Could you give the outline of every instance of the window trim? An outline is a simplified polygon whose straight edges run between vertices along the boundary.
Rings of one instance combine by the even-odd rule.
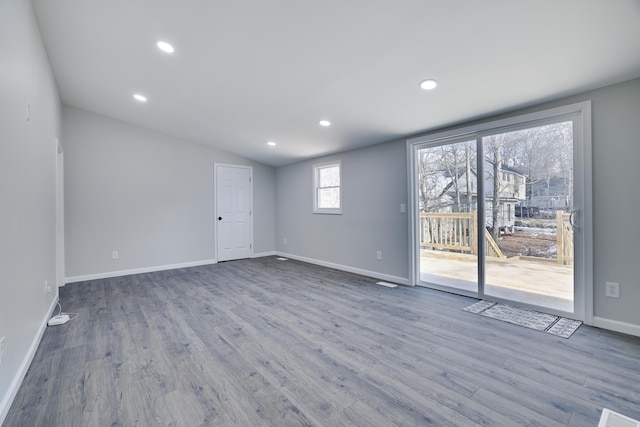
[[[313,175],[313,214],[333,214],[338,215],[342,214],[342,197],[343,193],[342,189],[343,185],[342,178],[342,161],[340,160],[333,161],[314,164],[312,169]],[[339,176],[340,184],[337,188],[339,189],[339,208],[322,208],[318,207],[318,190],[322,187],[319,187],[319,171],[320,169],[337,166],[339,170]]]

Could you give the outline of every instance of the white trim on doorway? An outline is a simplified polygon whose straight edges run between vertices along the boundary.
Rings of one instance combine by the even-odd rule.
[[[58,138],[55,138],[56,146],[56,249],[55,253],[56,257],[56,285],[58,288],[65,285],[65,239],[64,216],[64,155],[63,148]]]
[[[214,222],[214,251],[215,257],[218,262],[240,258],[244,258],[244,256],[221,259],[219,252],[219,247],[220,243],[219,238],[219,225],[222,218],[220,212],[218,212],[219,206],[219,197],[222,197],[218,193],[218,184],[217,180],[219,171],[223,168],[227,168],[240,169],[248,172],[249,183],[248,206],[249,213],[248,219],[249,249],[246,258],[252,258],[254,249],[253,226],[253,167],[244,165],[214,163],[213,187],[214,191],[213,204],[214,202],[214,217],[212,218]],[[234,213],[236,213],[235,208],[234,206]],[[240,252],[244,251],[243,248]]]
[[[441,132],[436,132],[406,140],[408,169],[409,235],[409,284],[414,285],[419,284],[418,240],[418,210],[416,174],[417,152],[419,146],[430,145],[440,145],[452,140],[475,139],[492,132],[506,132],[525,125],[530,126],[547,123],[551,120],[560,119],[565,117],[574,121],[574,139],[580,142],[574,145],[574,173],[575,181],[583,184],[574,190],[575,205],[581,208],[580,216],[581,240],[576,242],[575,265],[576,265],[574,282],[583,284],[576,287],[574,314],[586,324],[593,324],[593,266],[592,175],[591,100],[559,107],[456,128]]]

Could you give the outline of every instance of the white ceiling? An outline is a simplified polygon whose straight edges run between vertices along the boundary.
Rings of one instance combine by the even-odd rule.
[[[208,145],[276,166],[316,156],[382,142],[599,87],[640,77],[640,0],[336,0],[33,0],[38,22],[64,103],[194,142]],[[177,51],[172,56],[158,50],[154,44],[160,39],[172,43]],[[439,86],[429,93],[418,88],[419,82],[425,78],[437,79]],[[133,92],[143,93],[149,100],[143,104],[132,99]],[[320,119],[330,119],[333,125],[325,129],[317,124]],[[276,148],[265,145],[268,139],[277,142]]]

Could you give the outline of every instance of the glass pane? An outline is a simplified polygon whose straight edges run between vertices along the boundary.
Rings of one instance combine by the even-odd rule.
[[[419,228],[420,238],[420,277],[422,281],[477,293],[478,268],[477,209],[476,154],[476,141],[468,141],[435,147],[425,148],[418,151],[418,183],[420,218]]]
[[[336,166],[324,167],[318,168],[318,187],[336,187],[340,186],[340,167],[336,165]]]
[[[340,209],[340,188],[322,188],[318,190],[318,201],[317,205],[319,209]]]
[[[484,168],[486,231],[485,294],[520,302],[571,312],[573,311],[573,230],[568,221],[573,202],[573,124],[569,121],[511,132],[493,135],[483,138],[485,159]]]

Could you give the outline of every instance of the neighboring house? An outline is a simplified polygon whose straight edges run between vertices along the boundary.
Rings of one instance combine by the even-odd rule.
[[[437,200],[422,201],[424,211],[431,212],[474,212],[477,208],[477,191],[478,185],[476,169],[471,168],[471,178],[467,180],[467,175],[466,169],[459,169],[457,175],[448,170],[441,170],[438,177],[430,180],[432,187],[431,194],[438,193]],[[515,225],[515,206],[526,200],[526,176],[511,167],[501,165],[499,178],[499,201],[498,224],[501,230],[513,232]],[[486,227],[492,227],[494,190],[493,163],[485,160],[484,171],[484,186],[486,210]],[[466,190],[468,180],[470,187],[470,191]]]
[[[514,232],[515,222],[515,207],[526,199],[526,176],[515,169],[502,164],[501,169],[499,188],[499,207],[498,218],[500,230]],[[494,194],[493,181],[493,165],[487,161],[485,163],[485,180],[486,220],[486,224],[488,227],[492,226],[492,214]]]
[[[564,211],[571,211],[573,202],[571,195],[573,192],[571,178],[565,179],[561,177],[553,177],[545,180],[530,181],[527,186],[527,200],[521,204],[522,208],[518,208],[516,212],[520,215],[520,210],[522,210],[523,216],[527,216],[550,215],[555,216],[555,211],[561,210]]]

